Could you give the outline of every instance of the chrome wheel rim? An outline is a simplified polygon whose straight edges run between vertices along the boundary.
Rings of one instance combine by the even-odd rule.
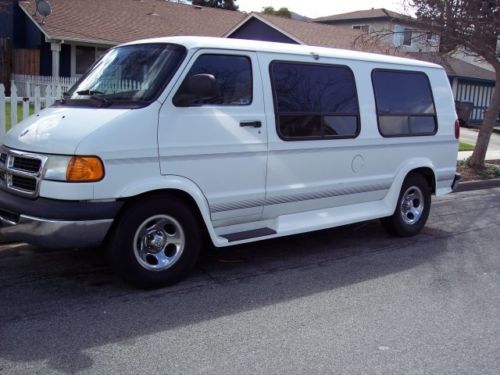
[[[424,210],[424,201],[423,194],[420,188],[416,186],[410,186],[404,193],[401,199],[400,206],[400,212],[402,219],[405,224],[412,225],[418,222],[422,215]]]
[[[185,235],[181,225],[177,220],[170,216],[161,214],[153,216],[143,221],[137,230],[134,237],[134,253],[137,260],[142,267],[151,271],[161,271],[170,268],[178,261],[182,254],[185,246]]]

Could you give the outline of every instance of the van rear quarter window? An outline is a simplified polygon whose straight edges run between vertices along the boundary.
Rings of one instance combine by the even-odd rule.
[[[436,113],[430,83],[426,74],[422,72],[387,70],[376,69],[372,73],[372,80],[374,91],[377,110],[378,123],[380,134],[386,137],[432,135],[436,133],[437,129]]]
[[[189,77],[200,74],[209,74],[214,76],[216,82],[217,94],[215,97],[200,99],[194,105],[250,105],[252,101],[252,69],[250,59],[246,56],[215,54],[204,54],[199,56],[190,69],[181,86],[173,99],[175,106],[186,106],[181,104],[183,101],[181,98],[191,95],[187,84]]]
[[[277,123],[277,130],[280,137],[285,140],[317,139],[334,138],[353,138],[359,134],[359,107],[354,76],[350,68],[346,66],[304,63],[296,63],[275,61],[271,65],[270,69]]]

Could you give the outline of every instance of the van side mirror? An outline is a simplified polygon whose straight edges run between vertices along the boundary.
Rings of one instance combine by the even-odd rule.
[[[191,76],[186,79],[173,99],[174,105],[183,107],[188,106],[201,105],[205,101],[214,97],[217,95],[217,90],[215,77],[210,74],[197,74]]]
[[[216,96],[216,84],[215,77],[210,74],[195,74],[197,75],[190,76],[187,83],[188,89],[191,94],[200,99],[204,99],[211,98]]]

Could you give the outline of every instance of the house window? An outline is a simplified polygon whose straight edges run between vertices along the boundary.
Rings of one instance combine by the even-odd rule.
[[[369,25],[354,25],[353,24],[352,29],[357,30],[359,30],[365,33],[369,33]]]
[[[418,72],[376,69],[372,73],[372,80],[375,94],[379,131],[384,137],[431,135],[435,134],[437,127],[436,115],[431,88],[428,77],[424,73]]]
[[[408,29],[405,29],[403,33],[403,45],[407,46],[411,46],[412,42],[412,30]]]
[[[95,60],[95,47],[76,46],[76,54],[75,59],[76,57],[75,73],[80,75],[85,73],[90,66],[92,65]]]
[[[83,46],[74,46],[74,70],[72,75],[82,75],[91,67],[93,63],[101,57],[107,50],[106,48],[95,47]]]
[[[431,32],[427,32],[426,35],[427,42],[428,41],[434,41],[436,39],[436,35],[435,34]]]
[[[355,138],[359,133],[359,109],[354,76],[350,68],[346,66],[281,62],[273,62],[271,66],[271,76],[274,98],[278,135],[285,140],[303,140],[337,138]]]

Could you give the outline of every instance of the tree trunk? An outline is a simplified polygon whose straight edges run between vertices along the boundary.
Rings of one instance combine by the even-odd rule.
[[[485,167],[485,159],[487,150],[491,135],[496,124],[496,120],[498,116],[498,112],[500,107],[500,66],[496,66],[496,85],[482,125],[481,125],[474,150],[469,162],[470,166],[477,169],[481,169]]]

